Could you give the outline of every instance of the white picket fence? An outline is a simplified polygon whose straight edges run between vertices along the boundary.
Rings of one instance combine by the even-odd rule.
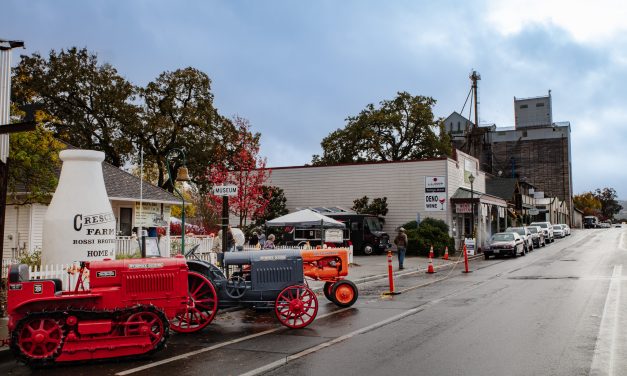
[[[129,256],[140,253],[140,243],[137,237],[125,236],[118,236],[116,239],[116,254],[119,254]],[[185,238],[185,249],[188,250],[194,246],[199,245],[197,252],[205,253],[210,252],[213,245],[214,236],[207,236],[187,235]],[[158,241],[158,247],[161,254],[166,254],[175,255],[181,252],[182,244],[181,236],[172,236],[168,237],[161,237]],[[165,250],[169,250],[169,252],[165,252]]]
[[[77,264],[54,264],[56,265],[29,266],[29,280],[52,279],[58,279],[62,281],[63,290],[74,289],[78,278],[80,266]],[[2,278],[7,278],[10,265],[19,263],[19,260],[3,259]],[[89,271],[85,270],[83,277],[83,282],[86,290],[89,286]]]

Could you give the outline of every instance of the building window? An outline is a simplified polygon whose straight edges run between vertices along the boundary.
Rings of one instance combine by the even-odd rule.
[[[520,109],[523,109],[528,108],[528,105],[524,104],[522,105],[520,105]]]
[[[536,103],[536,107],[544,107],[544,103],[540,102],[541,103]]]
[[[133,208],[120,208],[119,231],[120,235],[125,236],[131,236],[132,232]]]
[[[522,137],[527,137],[527,131],[525,130],[524,132],[523,130]]]
[[[461,130],[461,124],[458,120],[457,129],[457,131],[460,132]]]

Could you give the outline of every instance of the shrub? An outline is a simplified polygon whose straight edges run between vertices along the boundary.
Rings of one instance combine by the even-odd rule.
[[[19,259],[19,263],[21,264],[25,264],[31,266],[41,266],[41,250],[40,248],[36,248],[31,252],[25,252]]]
[[[441,257],[444,253],[448,245],[450,255],[454,254],[455,250],[454,243],[454,239],[448,235],[448,226],[444,221],[431,218],[426,218],[418,225],[415,220],[402,225],[406,230],[408,238],[408,246],[407,250],[409,254],[416,254],[420,256],[427,256],[432,244],[434,249],[434,257]]]

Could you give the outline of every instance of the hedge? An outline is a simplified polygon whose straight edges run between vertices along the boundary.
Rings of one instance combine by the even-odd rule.
[[[406,231],[408,238],[408,242],[407,253],[427,257],[432,244],[434,251],[434,257],[441,257],[445,254],[445,249],[448,245],[450,257],[455,253],[455,246],[454,239],[448,235],[448,226],[444,221],[431,218],[425,218],[418,226],[415,220],[402,225]]]

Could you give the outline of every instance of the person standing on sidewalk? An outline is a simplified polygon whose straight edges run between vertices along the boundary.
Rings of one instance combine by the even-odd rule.
[[[404,265],[403,267],[405,257],[406,249],[408,242],[408,238],[403,227],[400,227],[397,235],[394,240],[394,243],[397,247],[399,267],[399,271],[400,270],[404,269]]]

